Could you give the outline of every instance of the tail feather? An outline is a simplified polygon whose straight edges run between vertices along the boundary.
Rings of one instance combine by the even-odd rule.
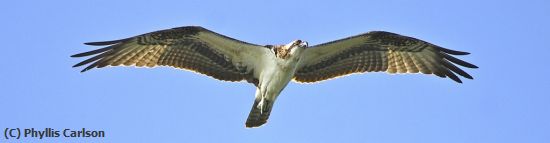
[[[264,104],[263,110],[259,107],[258,106],[261,100],[258,99],[260,98],[256,98],[256,99],[249,114],[248,118],[246,122],[246,127],[248,128],[259,127],[267,122],[268,119],[270,115],[271,110],[273,106],[273,102],[269,100],[264,100],[265,103]]]

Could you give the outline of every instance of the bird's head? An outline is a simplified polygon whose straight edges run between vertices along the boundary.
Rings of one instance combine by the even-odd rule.
[[[308,43],[306,41],[298,40],[294,40],[294,41],[288,44],[283,47],[290,55],[299,55],[308,47]]]
[[[300,54],[308,47],[308,43],[304,41],[300,40],[296,40],[286,45],[275,46],[273,47],[273,51],[274,51],[276,56],[283,59],[286,59],[290,57],[299,57]]]

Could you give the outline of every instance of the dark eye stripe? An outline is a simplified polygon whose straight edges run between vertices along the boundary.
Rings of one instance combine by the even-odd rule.
[[[301,43],[303,42],[300,40],[296,40],[292,45],[292,46],[296,46],[300,44]]]

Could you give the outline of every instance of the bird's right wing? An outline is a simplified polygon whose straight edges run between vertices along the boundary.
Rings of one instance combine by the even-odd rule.
[[[210,76],[217,79],[227,81],[238,81],[252,79],[251,74],[256,66],[260,64],[258,59],[271,51],[267,48],[261,46],[240,41],[197,26],[182,27],[157,31],[125,39],[111,41],[84,43],[88,45],[99,46],[107,46],[107,47],[91,51],[73,55],[70,57],[80,57],[96,55],[73,66],[76,67],[91,63],[82,72],[95,68],[100,68],[108,66],[131,66],[144,67],[167,66],[189,70]]]

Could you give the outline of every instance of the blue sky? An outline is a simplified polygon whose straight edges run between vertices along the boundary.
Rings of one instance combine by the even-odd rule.
[[[2,110],[0,117],[0,128],[51,128],[59,130],[66,128],[105,130],[107,138],[92,139],[72,138],[23,139],[28,142],[40,141],[45,142],[248,142],[339,142],[484,143],[488,142],[513,143],[517,142],[544,143],[550,142],[550,95],[546,92],[550,87],[548,61],[550,30],[550,2],[542,0],[511,1],[503,0],[404,1],[396,0],[353,1],[340,0],[331,2],[311,1],[211,1],[205,0],[183,1],[144,1],[140,0],[124,1],[99,0],[89,1],[38,1],[19,0],[3,2],[0,6],[2,55],[0,59],[0,106]],[[473,54],[459,57],[477,65],[480,69],[466,69],[476,80],[464,80],[464,84],[457,84],[451,80],[425,75],[390,75],[382,73],[371,73],[351,76],[314,84],[303,85],[291,82],[278,99],[268,124],[258,129],[245,129],[244,123],[253,101],[254,87],[250,84],[221,82],[196,74],[168,68],[143,69],[122,67],[95,69],[83,74],[70,66],[84,59],[68,58],[73,54],[98,48],[83,45],[84,42],[118,39],[157,30],[188,25],[198,25],[238,39],[257,44],[283,44],[295,39],[303,39],[313,45],[373,30],[384,30],[422,39],[447,48],[469,52]],[[18,142],[22,141],[0,139],[0,141]]]

